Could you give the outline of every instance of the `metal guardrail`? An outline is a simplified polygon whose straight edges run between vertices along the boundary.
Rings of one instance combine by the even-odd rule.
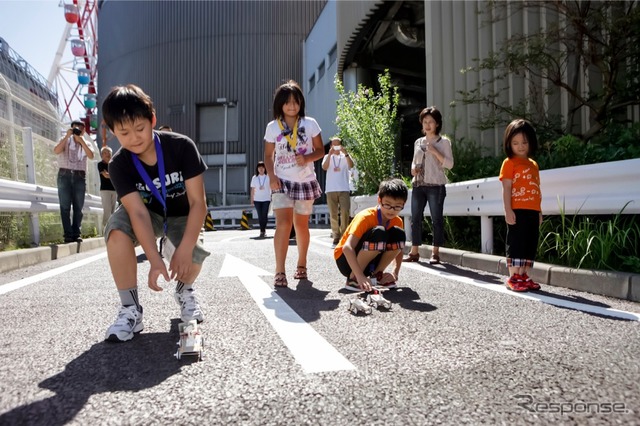
[[[208,209],[214,221],[219,221],[218,228],[237,228],[242,217],[244,211],[249,211],[252,215],[253,218],[257,218],[257,211],[250,205],[244,206],[222,207],[211,207]],[[319,205],[314,205],[310,220],[316,224],[322,223],[327,224],[329,223],[329,210],[327,204],[321,204]],[[269,215],[270,219],[274,217],[273,215]]]
[[[541,171],[542,209],[544,215],[558,215],[562,213],[569,215],[616,214],[624,209],[623,214],[640,214],[640,159],[621,161]],[[481,230],[482,252],[490,254],[493,250],[493,225],[490,217],[503,216],[502,187],[497,177],[448,184],[444,210],[446,216],[479,216],[481,220]],[[0,179],[0,212],[23,212],[36,213],[46,211],[59,211],[57,189],[43,186]],[[228,208],[209,208],[213,220],[221,220],[221,228],[238,226],[244,210],[251,210],[257,216],[251,205]],[[352,216],[363,209],[377,205],[377,196],[352,196],[351,211]],[[88,213],[102,213],[100,196],[86,194],[83,212]],[[326,205],[315,205],[311,218],[316,224],[322,221],[328,224],[328,209]],[[411,194],[400,214],[404,219],[406,232],[410,235],[411,199]],[[423,214],[429,215],[428,206]]]
[[[640,159],[620,161],[540,171],[543,215],[569,215],[616,214],[622,211],[625,214],[640,214]],[[493,253],[493,224],[490,217],[504,215],[501,181],[496,177],[448,184],[443,213],[448,216],[479,216],[481,220],[482,253]],[[357,196],[352,198],[351,209],[352,216],[363,209],[377,205],[377,196]],[[404,219],[407,235],[411,234],[411,190],[408,200],[400,214]],[[430,215],[428,205],[424,212],[426,216]]]
[[[57,188],[48,187],[37,185],[0,179],[0,212],[22,212],[35,213],[51,211],[59,211],[59,201]],[[102,214],[103,211],[100,197],[86,193],[83,212],[87,213]]]

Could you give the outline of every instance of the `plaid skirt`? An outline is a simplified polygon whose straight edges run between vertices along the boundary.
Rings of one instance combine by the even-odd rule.
[[[320,197],[322,193],[320,186],[317,180],[315,179],[309,182],[293,182],[281,179],[280,178],[281,189],[272,191],[272,193],[283,193],[288,195],[293,200],[314,200]]]

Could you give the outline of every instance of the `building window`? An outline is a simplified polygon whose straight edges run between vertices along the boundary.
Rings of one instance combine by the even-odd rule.
[[[310,92],[315,86],[315,81],[316,83],[315,76],[315,72],[308,81],[309,83],[309,87],[308,92]]]
[[[333,46],[329,53],[329,67],[336,61],[337,57],[337,44]]]
[[[323,60],[318,68],[318,80],[319,80],[324,76],[325,72],[325,61]]]

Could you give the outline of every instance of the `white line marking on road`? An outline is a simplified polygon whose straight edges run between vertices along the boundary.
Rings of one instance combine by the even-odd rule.
[[[538,301],[552,305],[595,314],[635,321],[640,321],[640,314],[614,309],[565,300],[532,292],[523,293],[513,292],[507,289],[503,283],[499,284],[485,282],[466,277],[458,276],[449,272],[445,272],[423,266],[410,263],[405,263],[402,268],[407,267],[413,269],[460,282],[473,285],[477,287],[520,298]]]
[[[306,373],[314,373],[347,370],[356,370],[355,366],[339,352],[307,323],[267,284],[259,277],[272,274],[227,253],[219,274],[220,277],[238,277],[269,322]]]
[[[0,295],[4,294],[9,292],[46,279],[66,272],[86,265],[106,257],[107,253],[105,252],[100,254],[77,261],[64,266],[47,271],[27,278],[2,285],[0,285]]]

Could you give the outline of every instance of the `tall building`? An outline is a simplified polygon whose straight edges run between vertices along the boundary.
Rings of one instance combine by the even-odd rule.
[[[130,83],[138,85],[153,98],[159,125],[168,125],[175,131],[187,135],[195,141],[209,168],[205,175],[205,186],[209,205],[222,205],[223,177],[226,168],[226,204],[248,204],[250,179],[258,161],[263,159],[265,125],[274,117],[271,109],[275,88],[286,80],[293,79],[302,84],[303,42],[324,6],[326,1],[277,1],[137,1],[133,2],[107,1],[101,3],[98,15],[99,47],[98,110],[110,87]],[[118,143],[109,140],[115,150]],[[313,116],[315,111],[307,110],[308,115]]]

